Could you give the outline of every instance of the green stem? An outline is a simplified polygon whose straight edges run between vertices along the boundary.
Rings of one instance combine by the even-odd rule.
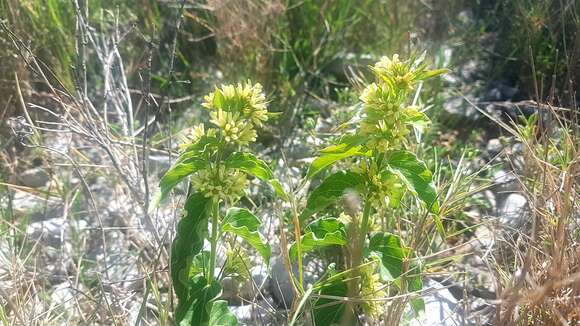
[[[369,223],[369,219],[371,208],[371,204],[369,199],[368,198],[365,200],[363,214],[361,225],[361,235],[360,233],[361,239],[360,248],[363,249],[364,247],[367,232],[368,232]]]
[[[212,205],[212,213],[211,211],[212,218],[212,222],[210,242],[210,254],[209,267],[208,276],[209,274],[208,281],[211,282],[213,281],[216,259],[216,252],[218,232],[219,212],[219,200],[213,200]]]

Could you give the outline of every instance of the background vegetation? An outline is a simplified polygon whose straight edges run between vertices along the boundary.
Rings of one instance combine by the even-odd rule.
[[[359,91],[372,78],[367,68],[382,56],[424,54],[430,67],[450,69],[449,75],[422,84],[416,98],[432,121],[432,127],[409,143],[433,172],[440,199],[445,236],[431,230],[426,235],[408,235],[425,262],[424,283],[452,293],[457,303],[449,314],[474,324],[576,324],[580,316],[579,236],[578,97],[576,85],[580,76],[580,2],[573,0],[456,0],[428,1],[368,0],[300,0],[115,1],[0,0],[0,320],[6,324],[172,324],[175,305],[168,270],[169,249],[184,196],[177,191],[170,204],[159,208],[152,205],[159,178],[177,158],[178,146],[196,124],[209,119],[200,106],[203,97],[217,85],[250,80],[263,84],[270,111],[279,113],[272,124],[260,130],[254,151],[266,159],[287,188],[294,190],[295,206],[304,207],[309,185],[298,186],[317,150],[333,141],[355,117]],[[254,257],[246,257],[245,274],[222,296],[234,307],[253,307],[243,320],[244,308],[237,309],[238,319],[257,325],[288,323],[300,310],[293,298],[280,295],[288,268],[274,262],[261,272],[252,267],[265,265]],[[254,184],[250,195],[241,202],[267,218],[264,228],[276,256],[294,237],[289,208],[275,202],[274,195]],[[405,223],[396,226],[385,220],[374,227],[384,231],[397,227],[410,234],[421,221],[421,209],[410,202],[396,212]],[[306,272],[320,277],[319,267],[341,254],[332,248],[312,256]],[[361,316],[360,323],[376,324],[389,321],[387,314],[373,318]],[[392,313],[395,303],[383,293],[375,298]],[[260,276],[275,285],[265,289]],[[428,309],[432,293],[423,292]],[[412,324],[413,316],[402,318]]]

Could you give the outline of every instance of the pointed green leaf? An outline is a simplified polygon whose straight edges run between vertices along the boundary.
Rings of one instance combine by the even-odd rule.
[[[160,181],[160,188],[161,196],[160,201],[163,201],[174,187],[185,178],[198,171],[206,167],[207,163],[202,159],[198,157],[191,157],[173,165],[166,173]]]
[[[203,246],[204,235],[207,234],[209,206],[210,200],[199,193],[194,193],[189,195],[186,201],[184,209],[184,215],[178,224],[175,238],[172,244],[171,263],[171,272],[172,282],[177,296],[180,302],[185,301],[187,296],[189,281],[189,270],[193,257],[200,252]]]
[[[391,171],[399,175],[401,179],[405,182],[410,190],[417,195],[419,199],[423,202],[430,211],[434,213],[438,213],[439,208],[437,200],[437,196],[435,188],[432,182],[432,174],[423,161],[419,160],[413,153],[402,150],[390,152],[387,161],[388,165]]]
[[[249,153],[241,153],[233,153],[227,160],[225,165],[229,168],[234,168],[242,171],[270,184],[278,196],[284,200],[288,200],[288,197],[279,181],[275,179],[272,171],[266,163]]]
[[[450,70],[445,68],[442,69],[428,70],[421,73],[419,79],[423,80],[427,79],[443,74],[450,72]]]
[[[406,108],[402,113],[402,121],[407,124],[422,128],[429,124],[431,122],[429,118],[424,113],[420,111],[415,108]]]
[[[175,317],[178,325],[183,326],[195,326],[207,324],[210,319],[210,312],[212,307],[212,303],[221,295],[221,286],[215,279],[210,283],[201,275],[196,275],[189,283],[187,296],[185,300],[180,300],[176,310]]]
[[[367,137],[357,134],[351,135],[346,135],[341,138],[338,144],[329,146],[319,151],[321,152],[319,153],[330,154],[332,153],[337,154],[343,153],[356,146],[362,145],[367,141]]]
[[[393,234],[382,232],[372,236],[369,246],[369,250],[376,253],[381,260],[381,265],[380,272],[381,278],[385,281],[392,281],[396,279],[401,275],[403,266],[403,261],[409,254],[409,250],[401,246],[400,238]]]
[[[248,209],[233,207],[228,210],[222,224],[221,230],[224,232],[229,232],[237,235],[249,243],[252,247],[256,249],[268,264],[271,255],[271,251],[270,247],[265,239],[258,230],[262,222],[253,214]]]
[[[310,195],[307,201],[306,207],[301,215],[300,219],[303,220],[324,209],[335,202],[344,195],[347,190],[351,189],[360,191],[361,187],[364,183],[364,179],[362,175],[352,172],[346,172],[342,171],[333,174],[326,178]]]
[[[363,152],[363,145],[366,139],[365,137],[358,135],[347,135],[341,139],[340,143],[336,145],[332,145],[321,150],[320,152],[320,156],[313,161],[307,173],[307,178],[311,178],[336,162],[349,157],[358,156],[368,156],[370,152]]]
[[[347,243],[346,236],[346,232],[343,224],[335,218],[323,218],[315,221],[306,227],[306,231],[301,238],[301,250],[302,254],[320,248],[335,245],[344,245]],[[290,249],[290,255],[294,260],[297,256],[297,248],[296,243],[293,243]]]
[[[237,318],[234,314],[229,311],[228,306],[226,301],[222,300],[218,300],[213,302],[210,313],[210,317],[209,321],[208,326],[234,326],[238,324]]]
[[[340,322],[343,315],[346,304],[343,300],[326,297],[322,298],[318,298],[313,305],[312,312],[314,317],[315,325],[326,326],[335,325]],[[330,265],[327,275],[317,282],[313,287],[318,295],[333,296],[339,298],[347,297],[348,291],[348,283],[350,274],[348,272],[336,273],[333,265]]]
[[[403,273],[403,265],[404,261],[409,260],[409,268],[404,275],[406,284],[405,291],[411,292],[420,291],[422,288],[422,284],[420,266],[415,259],[412,259],[412,252],[410,248],[402,246],[401,241],[399,236],[389,233],[381,232],[372,236],[369,245],[369,250],[380,258],[381,262],[380,271],[381,278],[385,281],[392,281],[401,289],[401,277]]]

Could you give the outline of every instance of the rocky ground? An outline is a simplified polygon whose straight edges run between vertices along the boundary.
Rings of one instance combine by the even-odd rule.
[[[133,194],[121,180],[123,175],[102,149],[76,135],[43,134],[43,142],[50,150],[21,148],[21,154],[28,163],[18,169],[10,181],[10,193],[2,197],[0,203],[11,220],[10,227],[0,239],[0,301],[5,310],[13,309],[60,324],[90,322],[106,323],[110,313],[133,325],[140,315],[153,322],[167,318],[162,310],[170,307],[167,252],[183,198],[183,188],[167,205],[147,211],[142,194]],[[453,151],[468,129],[478,128],[481,132],[469,145],[479,151],[469,159],[465,173],[482,170],[483,178],[473,182],[475,204],[466,205],[464,212],[473,226],[468,235],[458,241],[461,246],[448,245],[449,254],[466,255],[455,261],[451,272],[443,276],[426,277],[424,281],[426,310],[422,320],[412,320],[411,325],[484,324],[493,314],[496,291],[490,264],[492,253],[500,243],[527,223],[527,199],[521,192],[519,177],[523,172],[522,145],[502,133],[500,128],[486,114],[505,121],[534,111],[531,103],[518,101],[518,90],[498,83],[485,88],[479,80],[480,61],[470,61],[445,78],[446,90],[440,97],[444,100],[439,119],[454,128],[440,135]],[[242,323],[250,325],[277,325],[286,320],[286,309],[293,300],[290,280],[281,258],[279,243],[271,243],[275,253],[270,268],[258,263],[251,270],[251,281],[241,284],[232,279],[224,281],[224,297],[232,304],[231,309]],[[306,130],[295,129],[283,145],[286,160],[264,148],[260,154],[277,167],[276,174],[287,184],[297,184],[307,164],[323,141]],[[268,239],[278,240],[279,216],[284,207],[279,207],[258,195],[260,188],[255,184],[253,189],[258,207],[255,213],[263,219]],[[160,176],[170,167],[170,160],[168,153],[157,152],[148,154],[149,173],[146,179],[153,194]],[[334,117],[347,108],[338,103],[320,103],[320,107],[334,109],[332,116],[318,118],[314,127],[317,134],[324,134],[337,123]],[[307,270],[305,282],[313,282],[326,267],[306,256]],[[75,158],[78,169],[62,153]]]

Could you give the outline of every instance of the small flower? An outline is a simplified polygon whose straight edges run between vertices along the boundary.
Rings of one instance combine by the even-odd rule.
[[[235,143],[241,145],[246,145],[256,140],[256,132],[250,123],[242,118],[239,113],[228,112],[221,110],[217,110],[210,113],[210,122],[220,129],[225,141],[229,143]]]
[[[394,207],[398,206],[405,188],[402,182],[398,176],[387,171],[383,171],[379,173],[379,168],[375,162],[369,163],[365,161],[361,161],[359,166],[354,169],[354,171],[366,176],[368,181],[368,190],[371,195],[370,200],[374,203],[373,207]]]
[[[361,298],[364,300],[362,306],[363,311],[370,317],[377,318],[383,314],[385,305],[382,301],[374,299],[379,299],[387,297],[387,294],[385,290],[385,286],[381,283],[379,275],[375,271],[376,267],[379,263],[375,257],[372,263],[367,265],[363,268],[361,268],[360,280],[361,286]]]
[[[215,91],[204,97],[204,102],[202,106],[210,110],[211,123],[218,127],[223,135],[223,139],[227,142],[235,143],[241,145],[245,145],[256,140],[256,134],[255,127],[261,127],[263,123],[268,120],[268,114],[266,106],[266,99],[261,84],[252,84],[249,80],[244,84],[240,83],[236,85],[223,85],[219,88],[216,87]]]
[[[206,134],[205,131],[205,126],[202,124],[197,124],[193,129],[191,133],[191,142],[197,142]]]
[[[392,58],[383,57],[373,66],[373,70],[379,79],[388,84],[399,91],[406,92],[412,90],[414,87],[416,80],[417,73],[423,71],[414,71],[414,61],[406,61],[404,62],[400,60],[398,54],[394,54]]]
[[[224,165],[212,168],[203,170],[192,176],[191,181],[192,186],[209,198],[212,198],[216,200],[226,200],[233,202],[242,197],[247,186],[248,182],[245,174],[239,171],[231,169],[227,169]]]

